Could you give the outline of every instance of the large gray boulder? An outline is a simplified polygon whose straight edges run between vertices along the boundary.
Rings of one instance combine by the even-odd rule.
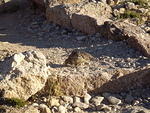
[[[0,88],[2,96],[6,98],[18,98],[26,100],[31,96],[38,92],[40,90],[44,87],[48,77],[48,68],[46,65],[46,60],[45,56],[41,53],[36,51],[28,51],[26,52],[15,54],[11,57],[7,59],[2,62],[1,67],[2,69],[0,75]]]

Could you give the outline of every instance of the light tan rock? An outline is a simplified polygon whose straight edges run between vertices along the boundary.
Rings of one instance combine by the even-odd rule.
[[[44,104],[40,104],[39,107],[39,108],[41,112],[42,113],[51,113],[50,107],[49,109],[48,106]]]
[[[58,98],[52,97],[48,100],[50,101],[48,102],[51,107],[55,106],[59,106],[60,105],[59,100]]]
[[[75,107],[78,107],[82,109],[86,109],[90,106],[89,105],[81,102],[76,102],[72,105]]]
[[[13,107],[9,108],[7,106],[6,110],[7,108],[6,113],[40,113],[40,110],[39,112],[38,107],[35,107],[30,105],[22,108],[11,108]]]
[[[108,106],[104,104],[100,104],[102,105],[98,105],[97,108],[96,106],[97,110],[102,110],[106,112],[110,112],[111,111],[111,107]]]
[[[59,113],[66,113],[67,111],[66,107],[65,107],[62,105],[61,104],[58,108]]]
[[[109,19],[111,16],[112,11],[111,7],[105,4],[101,3],[89,3],[84,5],[83,5],[79,12],[73,14],[72,17],[71,21],[73,28],[74,28],[83,32],[83,33],[92,34],[99,32],[100,26],[101,25],[103,25],[105,21],[109,20]]]
[[[62,96],[62,98],[65,102],[70,103],[72,104],[73,102],[73,98],[70,96]]]
[[[93,34],[99,31],[99,26],[103,24],[104,24],[105,21],[109,20],[109,19],[111,16],[112,11],[111,7],[106,4],[102,3],[97,3],[92,2],[88,3],[80,5],[61,5],[53,7],[48,7],[46,12],[46,16],[48,20],[55,23],[65,27],[68,28],[74,28],[88,34]]]
[[[84,103],[89,104],[90,98],[91,100],[91,94],[90,96],[87,92],[84,96]]]
[[[51,7],[53,8],[49,7],[47,8],[46,11],[46,16],[48,20],[49,21],[60,25],[67,28],[71,28],[73,26],[71,24],[69,8],[64,6],[58,5],[60,6]]]
[[[81,113],[81,109],[79,107],[75,107],[74,110],[75,112],[80,113]]]
[[[40,90],[44,87],[48,77],[48,69],[46,65],[46,60],[45,56],[41,53],[36,51],[28,51],[26,52],[15,54],[11,57],[5,60],[2,65],[2,69],[0,77],[0,83],[1,87],[0,88],[3,93],[3,97],[8,98],[18,98],[26,100],[31,96],[38,92]]]
[[[96,96],[92,98],[91,101],[95,106],[97,106],[101,104],[101,103],[104,99],[104,97],[100,96]]]

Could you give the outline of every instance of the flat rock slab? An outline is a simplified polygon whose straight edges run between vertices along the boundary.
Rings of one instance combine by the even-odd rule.
[[[150,57],[150,35],[143,30],[139,27],[126,21],[116,21],[112,22],[105,22],[104,27],[105,30],[102,30],[101,32],[104,36],[105,37],[109,39],[120,41],[123,40],[127,40],[127,43],[132,47],[136,49],[145,55],[145,56]]]
[[[102,3],[98,3],[90,2],[88,3],[84,3],[68,5],[60,5],[52,7],[48,7],[46,11],[46,16],[48,20],[55,23],[65,27],[68,28],[74,28],[84,33],[89,34],[93,34],[98,32],[99,31],[99,27],[104,24],[105,21],[108,21],[111,16],[112,11],[111,7],[106,4]]]

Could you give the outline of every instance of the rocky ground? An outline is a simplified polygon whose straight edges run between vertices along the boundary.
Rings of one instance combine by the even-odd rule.
[[[0,74],[3,75],[4,68],[3,63],[9,57],[14,54],[30,50],[41,52],[46,58],[46,64],[41,64],[46,66],[49,68],[51,75],[55,75],[63,77],[78,76],[97,76],[101,73],[106,78],[116,79],[125,74],[132,73],[144,69],[149,68],[150,63],[150,59],[146,57],[140,52],[130,47],[130,45],[125,41],[114,41],[106,38],[99,33],[91,35],[86,35],[74,29],[67,29],[55,24],[48,22],[45,17],[41,14],[34,14],[29,8],[11,13],[0,14],[0,62],[1,68]],[[70,96],[62,96],[64,94],[60,94],[61,96],[51,96],[42,91],[34,95],[29,95],[31,96],[27,101],[27,105],[21,108],[17,107],[10,107],[10,106],[7,101],[2,99],[0,103],[0,112],[3,113],[52,113],[71,113],[75,112],[80,113],[84,112],[95,113],[149,113],[150,105],[150,86],[143,87],[130,89],[129,91],[123,91],[115,93],[111,93],[105,92],[96,94],[89,92],[84,91],[83,95],[72,95],[74,94],[78,94],[77,88]],[[68,57],[69,55],[74,49],[78,49],[89,53],[96,59],[89,61],[88,65],[73,67],[63,66],[64,62]],[[24,63],[25,66],[29,65]],[[74,80],[73,83],[77,83]]]

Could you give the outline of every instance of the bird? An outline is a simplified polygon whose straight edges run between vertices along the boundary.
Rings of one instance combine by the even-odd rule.
[[[68,65],[71,66],[79,66],[83,64],[89,64],[89,60],[90,61],[95,58],[90,54],[86,52],[76,49],[74,50],[73,50],[71,54],[69,56],[65,61],[64,64],[68,66]]]

